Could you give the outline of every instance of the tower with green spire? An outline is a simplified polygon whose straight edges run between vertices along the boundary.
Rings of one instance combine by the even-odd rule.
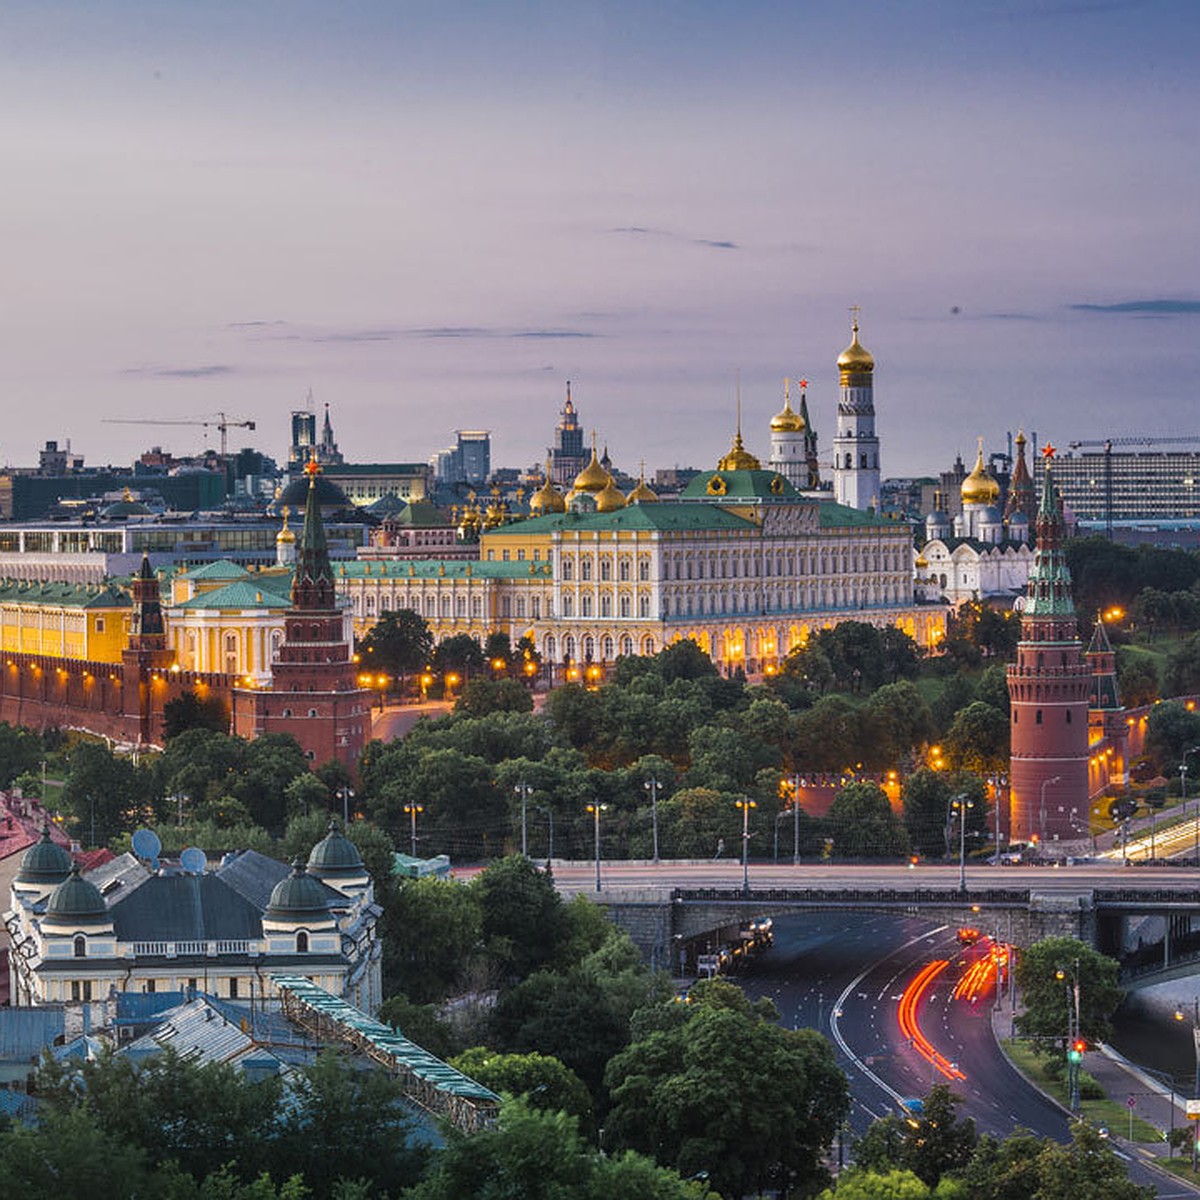
[[[368,693],[359,687],[352,657],[352,632],[348,610],[338,601],[316,487],[320,467],[314,456],[304,467],[310,481],[291,592],[291,606],[284,618],[284,638],[273,663],[270,689],[235,688],[233,695],[234,731],[244,737],[255,737],[272,732],[295,736],[313,767],[335,758],[353,771],[370,732]]]
[[[1043,487],[1036,525],[1037,538],[1034,564],[1023,600],[1022,633],[1015,662],[1007,670],[1011,720],[1010,835],[1014,841],[1039,841],[1051,854],[1055,842],[1077,839],[1088,820],[1088,731],[1092,670],[1083,656],[1065,551],[1065,529],[1061,501],[1052,473],[1053,446],[1047,445]]]

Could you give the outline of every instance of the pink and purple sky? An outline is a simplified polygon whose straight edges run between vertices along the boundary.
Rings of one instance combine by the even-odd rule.
[[[68,439],[92,463],[127,463],[153,442],[183,455],[204,445],[201,429],[103,424],[102,417],[190,419],[223,411],[260,422],[253,443],[283,456],[291,408],[330,401],[341,450],[352,460],[420,460],[452,441],[454,428],[491,428],[494,463],[533,463],[550,439],[567,378],[583,417],[621,466],[709,465],[728,446],[739,370],[747,444],[766,457],[766,421],[781,405],[783,376],[808,376],[810,408],[827,456],[835,429],[836,356],[848,340],[848,305],[862,305],[862,339],[877,357],[876,402],[885,476],[932,472],[1020,424],[1051,440],[1200,431],[1200,71],[1200,5],[1193,0],[866,0],[857,4],[702,0],[486,3],[455,0],[6,2],[0,16],[0,219],[5,287],[0,295],[0,460],[29,465],[46,438]]]

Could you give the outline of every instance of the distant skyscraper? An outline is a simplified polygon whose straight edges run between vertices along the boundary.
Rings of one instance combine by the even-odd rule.
[[[834,489],[837,502],[859,510],[878,509],[880,490],[879,442],[875,430],[875,413],[873,403],[873,373],[875,364],[872,355],[860,344],[857,311],[855,307],[852,325],[852,342],[837,359],[840,378],[837,433],[834,442]]]
[[[291,414],[291,439],[288,460],[290,470],[299,471],[308,460],[312,449],[317,443],[315,413],[310,409],[294,410]]]
[[[485,430],[458,430],[456,434],[457,443],[456,448],[461,465],[463,481],[476,486],[481,485],[487,481],[491,474],[490,451],[490,432]]]
[[[584,432],[579,423],[577,413],[571,397],[571,386],[569,380],[566,385],[566,401],[560,413],[561,419],[557,427],[555,444],[550,450],[552,480],[556,485],[569,487],[578,473],[583,470],[587,462],[584,446]]]

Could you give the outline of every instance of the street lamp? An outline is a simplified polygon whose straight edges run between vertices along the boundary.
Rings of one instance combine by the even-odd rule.
[[[1056,979],[1065,984],[1067,1000],[1067,1023],[1069,1105],[1071,1112],[1078,1112],[1080,1099],[1079,1092],[1080,1065],[1085,1044],[1081,1036],[1079,960],[1075,959],[1068,982],[1068,971],[1060,966],[1056,971]]]
[[[658,812],[658,796],[662,786],[658,778],[653,776],[644,781],[644,788],[650,793],[652,806],[652,860],[655,865],[659,865]]]
[[[994,862],[998,865],[1001,853],[1001,812],[1000,801],[1002,788],[1007,784],[1007,777],[1001,773],[992,776],[995,834]]]
[[[974,802],[968,799],[966,793],[960,793],[950,799],[950,810],[957,813],[960,829],[960,851],[959,892],[966,893],[965,866],[965,847],[966,817],[967,811],[974,807]]]
[[[751,809],[757,807],[757,803],[749,798],[743,797],[735,802],[735,806],[742,811],[743,819],[742,846],[742,873],[743,877],[742,886],[743,894],[749,894],[748,865],[748,844],[750,836],[748,826],[749,813]]]
[[[1195,1064],[1194,1091],[1196,1096],[1200,1098],[1200,998],[1196,998],[1193,1007],[1192,1028],[1194,1047],[1196,1059]],[[1178,1021],[1188,1020],[1183,1010],[1176,1010],[1173,1017]]]
[[[527,857],[527,800],[533,790],[532,786],[522,781],[515,786],[514,790],[521,798],[521,852],[523,857]]]
[[[554,839],[554,817],[553,810],[547,806],[535,805],[534,807],[547,816],[548,820],[548,836],[546,862],[546,870],[550,871],[553,857]]]
[[[347,828],[349,824],[349,814],[348,812],[349,800],[354,794],[350,787],[344,785],[337,790],[343,802],[343,829]]]
[[[418,804],[409,804],[404,806],[404,812],[410,816],[410,852],[413,858],[416,858],[417,836],[417,815],[425,810],[423,806]]]
[[[600,813],[607,810],[608,804],[592,803],[587,805],[587,812],[593,815],[594,825],[595,871],[595,889],[598,893],[602,890],[601,871]]]
[[[1045,829],[1046,789],[1049,785],[1056,783],[1061,782],[1061,776],[1056,776],[1046,780],[1041,784],[1040,795],[1039,826],[1039,840],[1041,845],[1045,846]]]

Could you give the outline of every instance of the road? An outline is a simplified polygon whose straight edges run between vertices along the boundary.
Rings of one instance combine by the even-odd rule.
[[[798,915],[775,919],[775,945],[744,966],[738,980],[751,997],[768,996],[778,1005],[784,1026],[817,1028],[834,1042],[853,1091],[849,1143],[879,1117],[899,1110],[899,1100],[926,1095],[933,1081],[945,1081],[915,1049],[899,1026],[899,999],[923,967],[936,959],[950,962],[920,1003],[918,1018],[921,1031],[947,1063],[966,1077],[950,1084],[961,1100],[959,1115],[973,1118],[979,1131],[1003,1137],[1019,1126],[1062,1142],[1069,1138],[1067,1115],[1024,1080],[1002,1054],[993,1035],[991,1017],[994,993],[990,990],[974,1002],[953,998],[954,987],[964,968],[980,951],[958,947],[955,929],[931,925],[918,919],[831,913],[817,921]],[[1195,1196],[1191,1191],[1173,1186],[1135,1160],[1129,1163],[1131,1179],[1157,1188],[1162,1196]]]
[[[968,865],[965,873],[968,890],[990,888],[1032,889],[1041,893],[1085,891],[1094,887],[1200,887],[1200,873],[1194,868],[1166,866],[1126,866],[1119,862],[1101,861],[1060,867],[1023,865],[1013,866]],[[839,863],[831,865],[750,863],[749,880],[751,890],[769,887],[820,888],[957,888],[959,880],[958,864],[870,865]],[[739,888],[742,882],[741,863],[733,860],[709,860],[697,862],[601,862],[602,889],[662,889],[710,887]],[[594,862],[555,862],[553,868],[556,883],[564,893],[595,890],[595,866]]]
[[[383,709],[372,708],[372,738],[386,742],[396,738],[402,738],[422,716],[437,717],[452,711],[454,702],[438,700],[411,704],[389,706]]]

